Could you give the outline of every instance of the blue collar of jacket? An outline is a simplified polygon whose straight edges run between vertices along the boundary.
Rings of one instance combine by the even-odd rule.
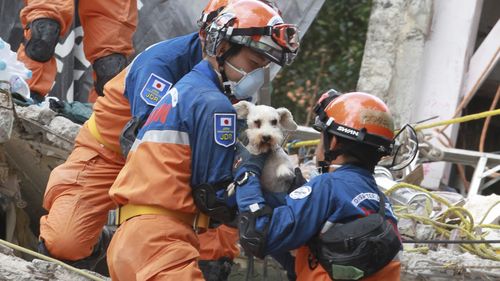
[[[217,74],[210,63],[206,60],[205,59],[198,63],[194,68],[204,75],[208,77],[213,84],[220,90],[223,92],[223,90]]]
[[[334,173],[344,171],[353,171],[357,173],[361,174],[365,176],[372,177],[373,175],[370,171],[366,169],[356,165],[352,164],[344,164],[338,168],[334,171],[331,173]]]

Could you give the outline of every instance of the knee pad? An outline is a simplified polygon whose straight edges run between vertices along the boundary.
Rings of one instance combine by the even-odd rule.
[[[56,45],[58,41],[60,32],[60,24],[55,20],[47,18],[40,18],[42,19],[37,19],[30,23],[27,28],[31,30],[31,38],[25,41],[25,51],[27,56],[32,59],[39,62],[46,62],[50,60],[54,54]]]
[[[100,58],[95,61],[93,65],[93,69],[96,75],[96,79],[94,85],[96,91],[99,96],[105,96],[103,91],[104,85],[126,67],[127,61],[126,57],[123,54],[115,53],[110,55]]]

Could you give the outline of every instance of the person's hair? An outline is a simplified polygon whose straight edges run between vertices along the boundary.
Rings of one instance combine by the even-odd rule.
[[[337,147],[340,151],[339,150],[339,155],[343,155],[346,161],[346,164],[351,164],[359,166],[373,172],[375,167],[380,160],[384,155],[378,151],[376,147],[366,144],[361,143],[356,141],[341,137],[335,136],[337,140]]]

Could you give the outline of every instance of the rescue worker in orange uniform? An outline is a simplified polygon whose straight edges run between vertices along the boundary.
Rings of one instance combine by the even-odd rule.
[[[79,16],[84,33],[83,39],[84,51],[86,58],[92,65],[94,72],[94,87],[89,96],[94,101],[96,97],[104,95],[103,88],[105,83],[118,74],[127,64],[127,59],[134,51],[132,40],[137,24],[137,0],[121,0],[95,1],[83,0],[78,2],[78,8]],[[74,0],[56,0],[52,1],[34,0],[25,0],[26,5],[20,12],[21,23],[25,29],[25,40],[18,50],[18,59],[24,63],[33,73],[32,78],[28,80],[32,98],[37,101],[42,101],[49,92],[55,80],[57,71],[54,54],[56,45],[60,37],[65,36],[71,28],[74,16]]]
[[[228,4],[206,29],[205,51],[208,56],[177,83],[157,105],[140,131],[128,155],[127,162],[110,190],[111,197],[119,206],[119,226],[108,249],[107,261],[112,280],[204,280],[196,262],[199,257],[199,241],[195,231],[200,225],[199,217],[202,212],[219,221],[226,222],[234,218],[230,198],[226,198],[228,185],[232,180],[232,164],[235,152],[233,146],[236,140],[236,115],[231,101],[244,100],[255,100],[254,96],[264,82],[265,69],[271,61],[283,65],[292,62],[298,48],[298,31],[295,25],[285,24],[277,12],[261,2],[253,0],[242,0]]]
[[[396,220],[389,201],[379,190],[373,176],[374,167],[382,157],[391,153],[394,135],[393,120],[388,108],[380,99],[365,93],[356,92],[333,97],[326,95],[322,96],[316,110],[318,116],[314,127],[322,132],[324,159],[328,168],[330,163],[342,165],[332,172],[327,172],[315,177],[286,196],[286,204],[271,209],[262,195],[258,178],[265,160],[256,156],[243,157],[236,160],[235,175],[237,203],[240,211],[238,225],[240,233],[240,243],[245,250],[259,257],[272,253],[298,249],[296,253],[296,268],[297,280],[303,281],[308,280],[376,280],[393,281],[400,280],[400,264],[396,259],[398,253],[402,248]],[[243,167],[247,161],[253,163],[253,170]]]
[[[142,125],[156,103],[168,90],[174,84],[202,59],[202,47],[197,32],[188,35],[161,42],[156,44],[137,56],[133,63],[106,84],[104,91],[105,95],[98,98],[94,106],[94,114],[83,126],[75,141],[75,148],[65,163],[55,168],[51,173],[44,196],[43,207],[50,212],[40,219],[40,238],[39,251],[82,268],[93,268],[98,261],[103,258],[112,235],[110,229],[104,227],[109,211],[116,207],[109,197],[108,192],[125,162],[124,154],[128,148],[127,144],[135,139],[137,128]],[[206,250],[203,259],[216,260],[224,256],[234,258],[240,252],[236,246],[237,230],[228,228],[224,226],[210,231],[206,236]],[[201,21],[202,27],[226,4],[228,0],[211,0],[204,11]],[[220,250],[209,250],[210,246]],[[220,242],[210,240],[216,237]],[[163,50],[159,55],[157,50]]]

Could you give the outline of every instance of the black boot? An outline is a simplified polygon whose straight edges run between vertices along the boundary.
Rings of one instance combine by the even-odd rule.
[[[102,231],[98,241],[94,247],[93,251],[90,256],[79,260],[74,261],[62,260],[61,261],[76,268],[85,269],[93,271],[95,270],[96,266],[106,255],[107,248],[109,245],[113,235],[115,231],[115,227],[105,226]],[[47,256],[52,257],[45,245],[44,241],[40,241],[38,245],[38,252]]]
[[[206,281],[227,281],[228,277],[231,272],[231,268],[233,264],[232,260],[227,257],[223,257],[217,260],[199,260],[198,264],[201,270]]]
[[[104,96],[103,88],[105,84],[115,76],[122,70],[127,66],[127,59],[123,54],[115,53],[95,60],[93,65],[93,69],[96,75],[96,80],[94,86],[96,91],[99,96]]]
[[[32,59],[39,62],[46,62],[50,60],[54,54],[56,45],[58,41],[60,32],[60,24],[56,20],[48,18],[41,18],[35,20],[29,24],[28,24],[27,28],[31,30],[31,38],[25,41],[25,51],[27,56]]]
[[[34,104],[38,104],[44,101],[45,99],[46,98],[37,92],[31,91],[31,94],[30,94],[32,101],[33,99]]]

